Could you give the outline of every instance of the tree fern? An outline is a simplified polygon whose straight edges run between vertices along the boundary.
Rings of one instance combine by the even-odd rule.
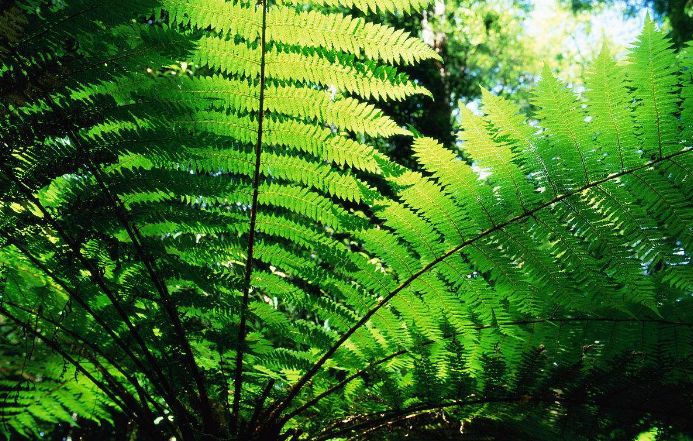
[[[19,345],[36,345],[25,372],[39,363],[72,365],[63,373],[49,369],[41,386],[14,388],[24,408],[10,415],[9,431],[31,437],[30,421],[59,422],[75,411],[82,417],[108,422],[110,408],[128,413],[147,438],[214,439],[332,438],[370,431],[442,409],[458,418],[486,417],[541,429],[546,440],[561,436],[555,423],[600,412],[608,403],[603,397],[622,383],[597,380],[627,361],[633,382],[657,363],[683,385],[691,372],[690,176],[690,59],[682,52],[679,69],[667,39],[648,21],[625,66],[612,62],[606,48],[589,74],[585,96],[577,96],[547,71],[536,90],[537,124],[528,124],[512,103],[484,92],[482,116],[463,109],[459,150],[451,150],[428,138],[414,139],[418,171],[396,165],[374,147],[376,138],[411,134],[378,109],[379,102],[428,93],[400,71],[400,66],[438,57],[432,49],[404,32],[372,22],[373,13],[411,13],[426,4],[419,0],[278,2],[140,0],[108,5],[85,0],[45,5],[41,2],[17,1],[7,37],[0,42],[2,114],[1,210],[2,272],[1,324],[11,331],[11,378],[22,372]],[[512,416],[525,403],[536,404],[541,411]],[[75,396],[89,397],[93,410],[78,406]],[[591,395],[580,393],[586,383],[602,387]],[[54,385],[64,389],[34,405]],[[577,429],[568,435],[579,440],[589,429]]]
[[[365,99],[399,99],[425,91],[393,67],[437,56],[433,50],[404,32],[325,9],[304,10],[298,5],[257,5],[240,2],[187,2],[173,1],[119,3],[117,13],[83,0],[42,9],[40,5],[17,3],[30,21],[27,32],[3,54],[5,85],[35,80],[41,71],[49,83],[45,90],[4,93],[3,180],[4,238],[59,286],[63,297],[77,302],[84,320],[109,332],[110,339],[89,338],[116,351],[122,368],[140,370],[147,383],[136,393],[115,383],[121,403],[140,400],[145,395],[160,395],[179,423],[180,436],[196,438],[198,424],[211,434],[232,433],[248,421],[248,406],[265,381],[255,368],[244,377],[243,355],[260,368],[271,360],[257,348],[271,344],[271,330],[246,328],[251,304],[264,304],[261,293],[250,293],[255,280],[288,278],[274,268],[286,261],[298,262],[297,271],[305,272],[316,261],[313,277],[329,277],[322,267],[344,261],[348,247],[334,236],[367,225],[349,206],[379,197],[365,178],[378,175],[389,162],[362,138],[408,134]],[[311,362],[310,353],[319,342],[289,334],[284,352]],[[394,2],[379,7],[366,3],[352,5],[369,10],[412,11],[420,3]],[[354,301],[361,296],[345,273],[332,281]],[[128,409],[139,418],[147,419],[150,403],[142,402]],[[199,325],[217,320],[230,324],[216,330]],[[307,286],[301,281],[293,290],[308,298]],[[184,368],[178,369],[166,359],[171,352]],[[327,300],[326,311],[340,311]],[[136,343],[133,350],[124,341],[132,338]],[[365,269],[365,259],[353,262]]]
[[[659,125],[644,124],[644,111],[657,97],[659,86],[677,83],[677,72],[668,68],[658,74],[654,95],[644,99],[643,73],[656,63],[641,60],[644,44],[660,41],[648,56],[654,61],[669,54],[665,38],[648,22],[626,68],[612,63],[604,52],[594,66],[584,103],[589,113],[583,113],[582,98],[575,96],[547,71],[537,91],[539,126],[532,128],[506,111],[512,107],[486,93],[484,97],[484,118],[462,111],[461,155],[456,157],[434,141],[420,138],[413,146],[423,168],[431,174],[431,178],[409,172],[398,174],[390,181],[399,188],[400,212],[412,214],[392,222],[392,201],[382,212],[383,221],[400,240],[398,257],[383,258],[385,267],[399,278],[399,283],[350,330],[354,333],[387,306],[402,309],[402,297],[414,299],[417,284],[433,277],[449,283],[442,291],[428,285],[425,292],[439,292],[461,307],[468,302],[466,330],[463,313],[455,335],[469,335],[469,328],[491,329],[472,339],[466,336],[462,351],[467,372],[476,382],[475,393],[487,394],[490,404],[499,393],[512,401],[519,390],[499,385],[498,375],[516,377],[524,352],[540,345],[556,366],[573,364],[564,348],[581,341],[595,347],[594,362],[603,363],[625,350],[641,353],[653,364],[664,349],[675,371],[690,372],[689,341],[688,307],[682,306],[677,313],[667,307],[683,300],[690,287],[684,274],[690,273],[687,246],[690,229],[690,204],[685,201],[689,145],[677,124],[664,127],[665,121],[677,121],[678,109],[667,104]],[[423,407],[398,404],[404,409],[393,413],[393,419],[420,412]],[[666,132],[661,152],[649,153],[658,131]],[[373,427],[367,417],[363,424],[346,424],[341,434]],[[667,85],[659,103],[676,103],[679,99]],[[425,224],[438,233],[423,240],[411,230],[426,231]],[[430,299],[429,316],[442,303],[439,297]],[[426,384],[437,384],[442,379],[431,373]],[[652,338],[647,344],[643,329],[649,325]],[[624,330],[639,322],[641,332]],[[342,339],[316,365],[326,361]],[[371,247],[371,253],[382,255],[384,249]],[[431,399],[419,396],[408,403]],[[421,258],[419,266],[406,261]],[[404,247],[409,247],[409,258],[404,258]],[[439,409],[435,402],[423,408]],[[569,328],[569,339],[560,336]],[[684,96],[691,85],[685,82]],[[303,379],[314,375],[315,367]],[[674,328],[676,337],[667,336]],[[548,342],[558,343],[549,350]]]

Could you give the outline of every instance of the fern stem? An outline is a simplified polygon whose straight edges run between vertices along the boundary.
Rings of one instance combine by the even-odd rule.
[[[368,370],[387,362],[401,355],[407,354],[408,350],[400,350],[389,355],[383,358],[368,364],[365,368],[361,369],[350,375],[338,383],[329,388],[312,399],[286,415],[281,419],[281,423],[283,424],[316,404],[324,398],[341,389],[348,383],[361,376]],[[434,342],[426,343],[423,345],[431,344]]]
[[[234,432],[238,433],[240,414],[240,406],[242,382],[243,360],[246,332],[249,297],[253,264],[253,258],[259,187],[263,131],[265,88],[266,26],[267,14],[266,0],[259,1],[262,8],[262,25],[260,47],[260,76],[258,122],[257,138],[254,151],[255,155],[255,160],[253,178],[253,192],[250,213],[250,221],[248,237],[247,256],[245,268],[242,303],[241,305],[236,356],[234,384],[234,393],[232,409],[232,419],[234,426]]]
[[[573,191],[560,195],[529,210],[515,216],[508,220],[482,232],[471,238],[466,240],[430,262],[418,271],[413,274],[370,309],[363,317],[340,337],[311,367],[290,389],[285,399],[268,409],[268,420],[271,420],[288,406],[310,379],[314,377],[320,369],[349,338],[359,329],[367,323],[369,319],[394,297],[405,289],[420,277],[448,258],[454,255],[464,248],[510,225],[528,218],[537,212],[575,195],[594,187],[618,178],[653,166],[674,157],[689,153],[692,149],[686,148],[669,155],[653,160],[634,168],[609,175],[602,179],[591,182]]]
[[[89,339],[82,336],[78,333],[68,328],[59,321],[54,320],[6,299],[1,302],[26,313],[33,315],[56,328],[76,342],[88,346],[96,354],[97,354],[109,363],[108,364],[122,374],[135,388],[142,403],[148,402],[160,415],[164,415],[168,412],[155,400],[153,396],[144,389],[137,378],[120,365],[108,351],[100,347]],[[180,428],[173,424],[167,417],[162,420],[173,432],[178,432],[182,439],[188,439],[181,432]],[[147,412],[148,422],[154,419],[150,412]],[[188,435],[193,432],[187,431]],[[157,384],[154,384],[155,389]],[[188,430],[184,428],[183,431]]]
[[[88,272],[92,280],[107,297],[121,319],[136,342],[157,378],[165,388],[171,391],[169,396],[174,400],[173,405],[184,413],[182,406],[180,406],[167,379],[158,363],[139,333],[137,329],[130,320],[127,314],[118,300],[114,292],[110,289],[98,270],[81,254],[79,245],[73,241],[64,229],[43,205],[33,194],[30,188],[22,182],[10,171],[1,166],[0,170],[7,178],[15,184],[21,193],[33,204],[38,208],[49,225],[53,227],[60,237],[68,246],[72,253]],[[80,298],[76,294],[73,298]]]
[[[87,153],[85,153],[87,159],[86,163],[100,188],[108,198],[114,209],[117,219],[126,231],[135,249],[137,256],[146,269],[159,295],[164,311],[171,321],[178,343],[182,350],[184,359],[192,376],[199,394],[202,416],[205,427],[213,430],[215,425],[212,415],[211,407],[203,375],[194,358],[193,351],[180,318],[165,281],[160,278],[154,262],[144,248],[142,237],[135,224],[130,225],[125,208],[121,200],[110,191],[98,168],[92,162]]]
[[[345,417],[337,423],[333,423],[329,428],[311,440],[320,441],[341,437],[351,432],[358,431],[360,436],[384,426],[389,425],[403,419],[408,419],[429,412],[454,407],[460,407],[493,404],[524,404],[531,403],[549,405],[561,404],[566,405],[576,405],[597,406],[605,408],[650,412],[652,409],[635,406],[621,406],[608,402],[604,403],[596,400],[589,400],[569,399],[555,395],[546,397],[522,395],[517,394],[496,398],[482,398],[474,400],[456,400],[440,403],[425,403],[412,406],[408,408],[376,412],[361,416],[367,418],[373,416],[378,418],[361,422],[332,432],[327,432],[327,430],[338,427],[340,422],[346,419]],[[687,416],[686,411],[682,409],[681,416]]]
[[[105,384],[99,380],[67,351],[63,349],[61,344],[49,338],[27,324],[17,317],[4,307],[0,305],[0,313],[20,327],[24,329],[38,339],[44,342],[49,348],[59,354],[95,385],[115,403],[124,410],[128,410],[146,422],[148,419],[145,412],[133,397],[123,391],[115,392]],[[90,360],[93,365],[98,369],[100,364],[94,360]],[[110,376],[105,369],[99,369],[104,374]],[[110,386],[119,389],[119,388],[116,383]]]
[[[0,236],[4,237],[8,244],[12,245],[30,261],[33,266],[45,274],[59,286],[69,295],[70,299],[74,301],[90,316],[95,320],[108,335],[123,351],[143,373],[156,383],[157,377],[151,378],[151,374],[130,349],[129,347],[112,329],[72,288],[49,269],[18,242],[4,232],[0,231]]]
[[[318,441],[326,440],[338,437],[357,430],[363,435],[366,431],[377,429],[383,425],[399,419],[434,410],[440,410],[451,407],[458,407],[489,404],[496,403],[512,403],[519,402],[526,399],[526,397],[513,397],[511,398],[501,398],[495,399],[483,398],[475,400],[467,400],[465,401],[457,400],[445,403],[415,405],[405,409],[379,412],[371,414],[363,415],[363,417],[377,416],[377,419],[369,420],[330,432],[324,431],[316,436],[313,440]],[[336,428],[339,424],[334,424],[329,428]]]
[[[255,410],[250,421],[248,425],[249,430],[253,430],[258,419],[262,411],[264,404],[268,397],[275,383],[275,379],[270,379],[261,394],[256,405]]]
[[[55,274],[18,242],[4,232],[0,231],[0,236],[4,237],[7,242],[13,246],[29,260],[33,266],[45,274],[66,292],[72,300],[86,312],[105,331],[115,344],[119,346],[123,352],[150,381],[153,386],[162,394],[165,400],[171,407],[176,412],[176,416],[181,419],[180,426],[181,430],[187,435],[182,439],[193,439],[189,420],[182,406],[170,389],[170,386],[164,375],[162,382],[162,377],[156,373],[152,373],[144,363],[134,354],[130,348],[96,312],[69,285]]]
[[[140,396],[145,398],[159,412],[163,414],[164,410],[142,387],[136,377],[135,377],[124,368],[116,362],[116,360],[103,349],[93,342],[70,329],[58,321],[51,319],[40,313],[3,298],[1,305],[8,305],[23,312],[34,316],[38,319],[43,321],[58,329],[64,334],[73,340],[77,343],[87,346],[96,354],[100,356],[105,360],[115,369],[123,375],[135,388]]]
[[[509,322],[500,322],[493,325],[487,325],[469,326],[469,330],[481,330],[497,328],[501,326],[520,326],[544,323],[573,323],[596,322],[627,323],[653,323],[665,325],[677,326],[692,327],[693,323],[673,321],[661,319],[610,318],[606,317],[569,317],[565,318],[553,318],[521,320]],[[366,367],[355,372],[318,395],[312,399],[286,415],[281,419],[281,423],[284,424],[294,417],[302,413],[319,402],[324,398],[341,389],[347,384],[360,376],[369,369],[384,363],[399,356],[409,354],[408,350],[400,350],[386,357],[370,363]],[[418,346],[425,347],[438,342],[431,340],[422,343]],[[443,336],[443,340],[447,340],[456,336],[456,333]]]

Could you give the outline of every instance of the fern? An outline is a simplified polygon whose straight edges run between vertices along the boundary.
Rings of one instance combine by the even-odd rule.
[[[648,21],[625,66],[612,62],[606,47],[590,71],[585,96],[577,96],[547,71],[536,90],[537,124],[528,124],[512,103],[483,91],[483,115],[463,109],[459,150],[448,149],[431,139],[414,139],[417,171],[398,166],[375,148],[377,138],[411,134],[380,110],[380,102],[428,93],[403,73],[401,66],[437,57],[431,48],[400,30],[372,22],[373,13],[412,13],[427,3],[419,0],[278,2],[137,0],[112,5],[76,0],[45,7],[42,2],[19,1],[0,49],[2,139],[0,225],[2,268],[1,324],[12,332],[9,376],[22,372],[18,346],[29,341],[48,368],[34,389],[15,388],[22,412],[13,405],[7,432],[32,437],[29,425],[67,421],[66,414],[109,422],[111,409],[129,414],[144,438],[217,439],[328,438],[363,433],[442,409],[459,418],[487,417],[543,430],[545,439],[556,439],[555,422],[600,412],[604,394],[620,385],[607,381],[593,396],[580,395],[581,388],[626,360],[633,365],[633,382],[656,363],[683,384],[691,371],[690,182],[690,53],[681,53],[679,69],[667,38]],[[516,413],[528,401],[545,411]],[[53,370],[63,359],[70,369]]]
[[[92,361],[108,379],[96,378],[130,413],[144,420],[162,410],[143,398],[160,397],[179,423],[179,435],[191,439],[199,429],[217,435],[255,430],[246,425],[267,371],[290,373],[308,365],[321,337],[327,346],[335,334],[303,320],[316,342],[292,332],[279,341],[287,347],[268,353],[274,330],[257,325],[264,297],[281,282],[300,295],[294,299],[296,309],[314,302],[299,274],[314,274],[313,285],[323,281],[366,310],[362,291],[346,273],[331,277],[324,267],[348,263],[348,246],[337,237],[365,227],[368,221],[353,212],[353,203],[368,203],[379,197],[370,183],[392,165],[368,143],[370,138],[409,134],[366,100],[400,99],[426,91],[399,72],[396,66],[438,56],[430,47],[401,31],[323,8],[306,10],[300,5],[212,1],[135,1],[104,8],[90,1],[72,1],[43,10],[41,5],[17,3],[31,22],[3,56],[3,169],[3,243],[14,248],[60,287],[61,297],[74,301],[83,321],[107,334],[87,337],[99,348]],[[385,4],[344,4],[368,11],[412,11],[424,4],[404,1]],[[142,374],[142,385],[105,375],[115,368]],[[321,303],[332,315],[355,314],[332,298]],[[46,89],[9,91],[10,85],[39,81],[45,77]],[[287,262],[296,264],[296,281],[277,269]],[[72,339],[64,334],[58,342],[47,338],[45,345],[64,345]],[[353,351],[376,350],[363,338]],[[274,308],[291,315],[290,298]],[[356,259],[349,267],[368,269],[366,260]],[[115,351],[116,367],[102,356]],[[143,422],[145,433],[159,430]],[[220,320],[228,326],[205,327]],[[36,320],[55,320],[51,314]],[[8,295],[20,296],[7,286]]]
[[[442,397],[454,390],[487,397],[470,403],[487,404],[485,414],[495,411],[492,403],[519,400],[527,380],[523,380],[523,358],[539,346],[556,371],[585,361],[585,348],[590,348],[590,363],[579,369],[604,369],[625,351],[639,353],[647,367],[662,361],[673,370],[672,377],[690,374],[690,310],[684,296],[690,291],[688,250],[691,210],[686,197],[690,147],[684,131],[670,121],[678,121],[678,72],[660,59],[669,59],[668,40],[648,22],[625,67],[611,61],[605,49],[596,62],[588,79],[586,97],[576,96],[547,71],[536,92],[538,126],[527,125],[509,103],[484,92],[484,116],[477,116],[463,108],[460,154],[456,155],[434,141],[420,137],[413,148],[426,174],[399,171],[389,180],[398,190],[399,203],[390,201],[376,212],[398,241],[380,239],[376,245],[364,240],[363,247],[381,259],[380,265],[397,280],[349,332],[356,336],[370,320],[391,307],[404,323],[433,344],[445,340],[433,326],[448,330],[460,344],[454,351],[437,348],[426,355],[437,369],[426,368],[422,378],[397,381],[414,395],[393,402],[392,420],[379,420],[384,425],[427,410],[455,407],[464,415],[465,400],[444,405]],[[351,411],[322,434],[326,438],[380,427],[369,415],[387,416],[386,406],[368,405],[366,388],[361,396],[351,401]],[[421,314],[436,320],[407,320],[420,297],[425,303]],[[346,341],[343,336],[314,366],[325,365]],[[446,373],[454,371],[447,360],[461,357],[463,381]],[[419,382],[437,390],[434,397],[416,392]],[[655,88],[643,79],[654,67],[657,71]],[[301,387],[318,374],[315,366],[297,384]],[[644,116],[657,100],[659,120]],[[565,349],[576,344],[582,348],[582,356]],[[681,92],[685,97],[691,85],[686,81]],[[563,415],[569,409],[558,409],[556,415]],[[435,313],[443,305],[441,317]]]

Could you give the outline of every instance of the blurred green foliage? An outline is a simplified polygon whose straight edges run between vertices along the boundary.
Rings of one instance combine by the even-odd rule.
[[[631,14],[635,14],[643,8],[650,8],[663,20],[667,21],[671,31],[671,36],[677,46],[682,47],[684,43],[693,38],[693,1],[689,0],[625,0],[628,12]],[[600,4],[614,4],[617,0],[562,0],[564,4],[568,5],[575,11],[590,10]]]

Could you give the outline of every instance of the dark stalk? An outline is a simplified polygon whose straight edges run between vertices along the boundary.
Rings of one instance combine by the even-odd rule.
[[[130,320],[127,313],[123,308],[116,295],[111,289],[101,275],[98,269],[87,259],[82,255],[79,244],[70,237],[60,224],[35,196],[33,195],[32,190],[23,183],[10,171],[3,168],[2,171],[17,187],[32,204],[37,207],[50,226],[55,229],[59,236],[68,246],[73,254],[89,273],[91,278],[107,297],[120,317],[124,322],[140,347],[148,361],[154,366],[158,366],[158,364],[146,345],[135,327]]]
[[[520,326],[544,323],[566,323],[589,322],[636,323],[653,323],[665,325],[691,327],[693,323],[672,321],[661,319],[639,319],[619,318],[597,317],[569,317],[567,318],[554,318],[521,320],[509,322],[502,322],[492,325],[469,326],[469,330],[483,330],[497,328],[501,326]],[[336,392],[371,368],[384,363],[399,356],[409,354],[408,350],[401,350],[379,360],[372,362],[364,368],[350,375],[343,380],[329,388],[317,396],[281,418],[281,424],[284,424],[294,417],[304,412],[308,409],[316,404],[324,398]],[[428,346],[437,342],[432,340],[421,343],[420,347]],[[456,334],[452,334],[443,336],[444,340],[454,338]]]
[[[258,419],[263,409],[265,403],[275,383],[275,379],[270,379],[261,394],[256,405],[254,412],[250,421],[248,425],[249,430],[254,430]]]
[[[0,304],[8,305],[25,313],[32,315],[58,329],[67,336],[77,343],[81,344],[90,348],[93,353],[103,358],[111,366],[123,375],[135,388],[142,399],[149,402],[159,413],[164,414],[164,410],[142,387],[137,379],[116,362],[116,360],[103,349],[91,341],[72,330],[60,322],[49,318],[35,311],[15,303],[4,298]]]
[[[260,178],[264,112],[265,86],[266,28],[267,9],[266,0],[260,0],[259,4],[262,8],[262,26],[260,46],[261,55],[260,68],[259,103],[257,138],[254,151],[255,155],[255,162],[253,178],[253,192],[250,213],[250,220],[247,251],[247,258],[245,268],[242,303],[241,305],[235,368],[233,405],[232,410],[232,419],[234,427],[234,433],[238,433],[239,425],[242,382],[244,346],[245,344],[249,296],[253,266],[253,258]]]
[[[20,251],[34,266],[45,274],[66,292],[74,302],[93,318],[108,335],[114,343],[118,345],[139,370],[147,377],[154,386],[162,395],[171,408],[178,412],[176,415],[181,419],[180,427],[186,436],[184,439],[193,439],[191,428],[187,414],[184,409],[171,390],[167,382],[160,383],[160,379],[163,373],[152,373],[132,351],[126,342],[124,342],[102,318],[65,282],[57,276],[18,242],[4,232],[0,230],[0,236],[4,236],[8,243],[12,245]]]
[[[126,231],[135,249],[137,256],[146,269],[148,274],[158,293],[164,310],[171,322],[176,337],[177,343],[182,349],[184,359],[196,385],[199,395],[203,420],[206,427],[214,428],[215,424],[213,419],[208,395],[205,384],[204,377],[195,360],[191,345],[187,336],[176,307],[173,303],[170,293],[166,284],[160,277],[153,260],[146,251],[140,234],[135,225],[130,225],[127,218],[127,214],[121,200],[112,194],[98,168],[91,161],[87,154],[87,164],[101,190],[106,194],[115,211],[118,221]]]
[[[122,387],[98,361],[88,356],[89,360],[99,371],[110,385],[110,388],[104,383],[96,378],[93,374],[74,358],[67,351],[63,349],[61,344],[47,337],[18,318],[8,310],[0,305],[0,313],[5,317],[24,329],[38,339],[44,342],[50,349],[59,354],[67,361],[71,364],[122,409],[126,411],[130,412],[145,424],[151,419],[147,417],[151,415],[149,410],[140,405],[134,397],[125,391]],[[111,388],[115,389],[118,392],[114,392]]]
[[[22,182],[10,171],[0,165],[0,170],[8,179],[14,183],[27,200],[36,206],[42,214],[46,222],[57,232],[60,237],[68,246],[75,257],[88,272],[91,279],[107,297],[121,319],[136,342],[157,378],[153,383],[160,382],[165,389],[169,391],[168,395],[172,401],[172,407],[180,412],[183,421],[188,420],[185,411],[176,396],[160,366],[142,338],[137,329],[130,320],[127,313],[123,308],[116,295],[108,286],[98,269],[82,255],[79,244],[73,241],[60,224],[33,194],[31,189]],[[33,258],[30,253],[22,251],[34,263],[38,263],[45,268],[37,259]],[[86,304],[75,292],[74,298],[78,300],[81,307],[85,308]],[[19,244],[3,233],[6,238],[16,246]],[[65,283],[60,286],[66,288],[69,294],[70,289]],[[133,354],[133,361],[138,360]],[[104,328],[108,330],[108,326],[104,324]],[[143,369],[143,372],[148,372],[148,369]],[[96,314],[92,314],[96,320]]]
[[[400,350],[386,357],[371,363],[364,368],[355,372],[321,393],[312,399],[281,418],[280,424],[284,424],[294,417],[302,413],[319,402],[324,398],[339,390],[352,381],[363,375],[366,371],[402,355],[408,354],[408,351],[404,350]],[[423,345],[431,344],[434,342],[428,342]]]
[[[44,273],[67,293],[72,301],[73,301],[95,320],[95,321],[122,350],[149,379],[156,382],[157,377],[152,377],[151,373],[145,367],[134,353],[130,349],[127,343],[123,341],[103,319],[81,298],[79,294],[75,291],[34,256],[21,244],[6,233],[0,230],[0,236],[4,237],[8,244],[12,245],[30,261],[32,265]]]
[[[494,398],[483,398],[472,400],[454,400],[442,403],[424,403],[415,405],[405,409],[395,409],[358,416],[367,420],[335,431],[329,431],[338,427],[342,421],[332,424],[325,430],[312,439],[316,441],[326,440],[347,435],[352,432],[357,431],[361,434],[375,430],[385,425],[397,422],[404,419],[408,419],[424,413],[448,408],[492,404],[515,404],[520,403],[524,404],[565,405],[583,405],[643,412],[651,412],[650,408],[638,406],[625,406],[586,399],[582,400],[566,398],[554,395],[547,397],[520,395],[515,394],[504,397]],[[682,416],[688,416],[684,411],[675,414]],[[377,417],[372,419],[369,417]]]
[[[444,403],[434,404],[423,404],[417,405],[404,409],[379,412],[363,415],[366,421],[343,428],[319,434],[313,439],[317,441],[327,440],[345,435],[355,431],[371,430],[380,427],[385,424],[396,421],[400,419],[410,417],[419,413],[436,410],[440,410],[451,407],[458,407],[496,403],[512,403],[526,400],[526,397],[512,397],[510,398],[489,399],[485,398],[474,400],[456,400]],[[370,417],[378,417],[373,419],[367,419]],[[333,424],[332,429],[336,428]]]

